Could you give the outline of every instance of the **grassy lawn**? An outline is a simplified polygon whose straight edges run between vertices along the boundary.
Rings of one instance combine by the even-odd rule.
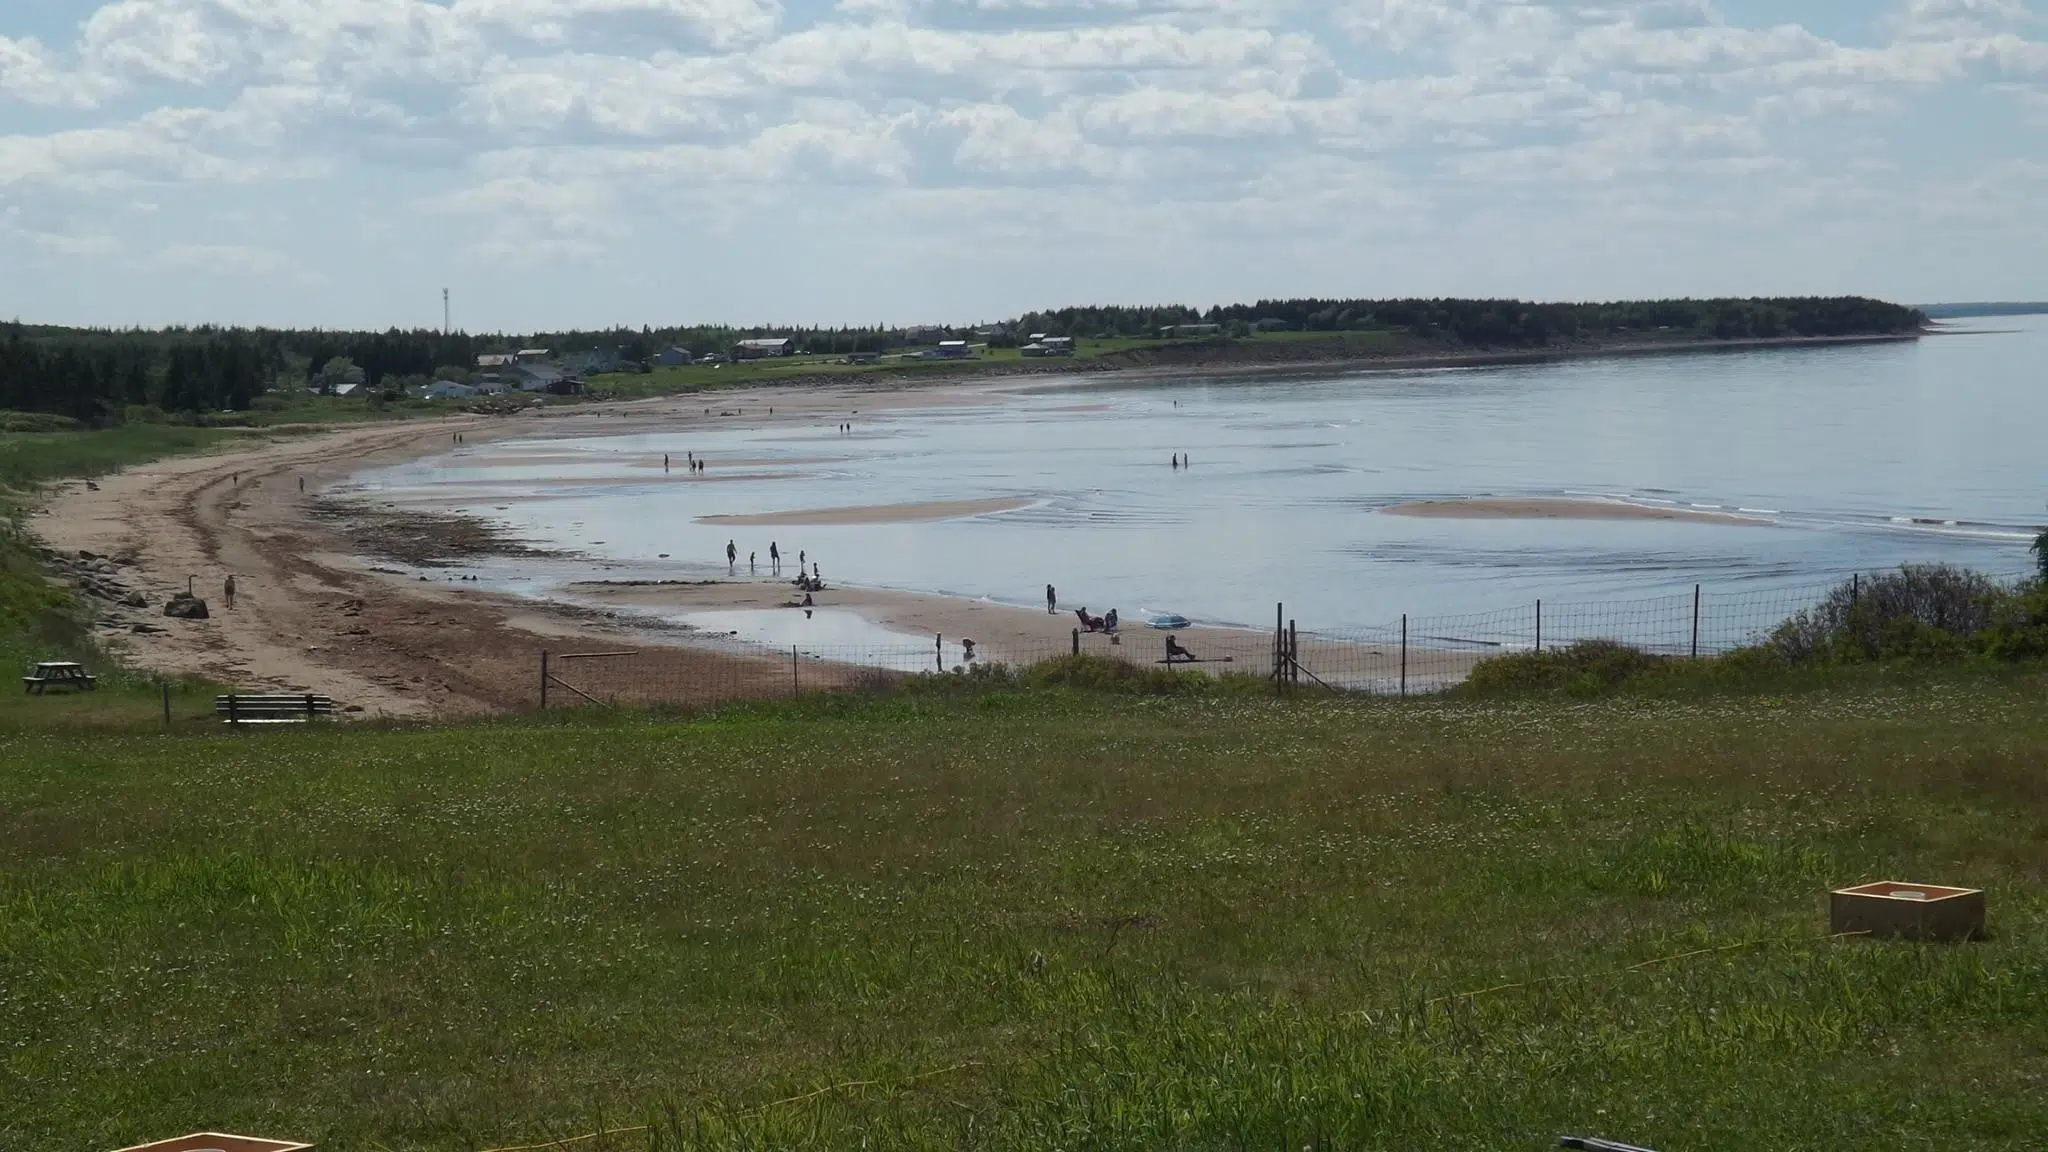
[[[2009,674],[1680,700],[1363,702],[1020,693],[808,702],[679,721],[594,715],[441,730],[336,729],[227,736],[0,729],[0,1148],[105,1148],[200,1127],[290,1136],[338,1149],[480,1149],[648,1125],[586,1148],[1543,1148],[1569,1130],[1668,1149],[2033,1148],[2048,1125],[2048,798],[2042,676]],[[1994,938],[1955,947],[1824,939],[1827,887],[1883,877],[1987,887]]]

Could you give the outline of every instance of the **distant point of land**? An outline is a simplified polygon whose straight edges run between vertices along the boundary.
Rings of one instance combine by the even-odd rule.
[[[2048,302],[1961,302],[1924,305],[1919,309],[1932,320],[2048,314]]]

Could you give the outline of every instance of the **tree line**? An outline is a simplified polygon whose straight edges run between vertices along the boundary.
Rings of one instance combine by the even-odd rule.
[[[482,355],[542,347],[574,366],[578,357],[595,352],[601,362],[647,362],[671,348],[723,355],[742,339],[785,336],[803,354],[882,353],[912,342],[912,330],[896,326],[842,327],[690,325],[512,334],[390,329],[385,332],[204,327],[151,330],[83,329],[15,324],[0,325],[0,409],[61,414],[95,426],[119,422],[135,409],[188,413],[244,410],[268,390],[304,386],[327,389],[349,382],[381,390],[434,377],[465,378]],[[1210,322],[1232,337],[1272,328],[1319,333],[1388,332],[1419,340],[1475,347],[1530,347],[1664,335],[1711,339],[1872,335],[1912,332],[1928,321],[1919,310],[1861,297],[1676,300],[1594,303],[1536,303],[1513,300],[1417,299],[1385,300],[1303,298],[1197,308],[1183,305],[1074,307],[1032,312],[1004,323],[950,327],[923,333],[922,339],[967,338],[1010,346],[1038,333],[1084,338],[1149,337],[1173,326]]]
[[[1916,331],[1928,318],[1916,309],[1860,297],[1815,298],[1684,299],[1598,303],[1536,303],[1513,300],[1438,299],[1348,300],[1304,298],[1218,306],[1202,311],[1182,306],[1068,308],[1027,314],[1016,323],[1020,329],[1072,336],[1150,337],[1168,326],[1209,322],[1239,332],[1268,327],[1310,332],[1380,331],[1474,347],[1536,347],[1587,340],[1605,340],[1663,332],[1699,338],[1730,339],[1898,334]]]

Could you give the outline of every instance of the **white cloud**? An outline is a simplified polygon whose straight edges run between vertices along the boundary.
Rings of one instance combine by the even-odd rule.
[[[1930,130],[1907,112],[1939,89],[1971,108],[1941,139],[1945,188],[1972,187],[1954,167],[2016,179],[2007,161],[2039,161],[2048,109],[2048,26],[2025,0],[1884,0],[1851,38],[1823,31],[1828,0],[1786,0],[1764,16],[1713,0],[699,0],[81,0],[76,35],[0,25],[0,210],[40,221],[8,232],[24,251],[93,255],[104,242],[149,252],[156,244],[72,219],[131,219],[138,192],[162,206],[152,234],[209,234],[193,214],[218,195],[280,222],[276,247],[176,249],[157,265],[231,267],[252,280],[366,256],[318,249],[370,228],[386,258],[601,267],[648,243],[715,249],[739,229],[827,247],[864,220],[860,241],[886,252],[925,241],[912,209],[997,244],[1051,225],[1091,235],[1181,236],[1174,259],[1200,260],[1219,232],[1261,235],[1281,267],[1330,268],[1330,244],[1382,245],[1393,227],[1455,247],[1476,235],[1579,234],[1596,208],[1619,227],[1755,230],[1827,221],[1848,204],[1900,223],[1916,212]],[[2015,197],[1981,195],[1987,213],[2020,212]]]

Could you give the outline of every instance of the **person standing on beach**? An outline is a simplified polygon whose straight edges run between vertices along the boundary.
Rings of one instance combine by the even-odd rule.
[[[729,574],[733,571],[736,565],[736,541],[729,540],[726,551],[728,559]]]
[[[750,551],[749,556],[750,574],[757,573],[757,566],[756,562],[757,552]]]
[[[223,592],[226,606],[229,610],[233,610],[236,593],[236,581],[231,573],[224,579]]]
[[[1048,582],[1045,590],[1045,594],[1048,614],[1057,614],[1057,598],[1055,586]]]
[[[801,574],[806,563],[807,552],[800,549],[799,556],[799,573]]]
[[[663,462],[664,472],[666,474],[670,472],[670,457],[668,454],[664,454]]]
[[[780,555],[778,546],[775,541],[771,541],[770,549],[771,567],[772,574],[779,574],[780,568]]]
[[[1171,466],[1174,470],[1178,470],[1180,462],[1178,454],[1177,453],[1171,456]]]

